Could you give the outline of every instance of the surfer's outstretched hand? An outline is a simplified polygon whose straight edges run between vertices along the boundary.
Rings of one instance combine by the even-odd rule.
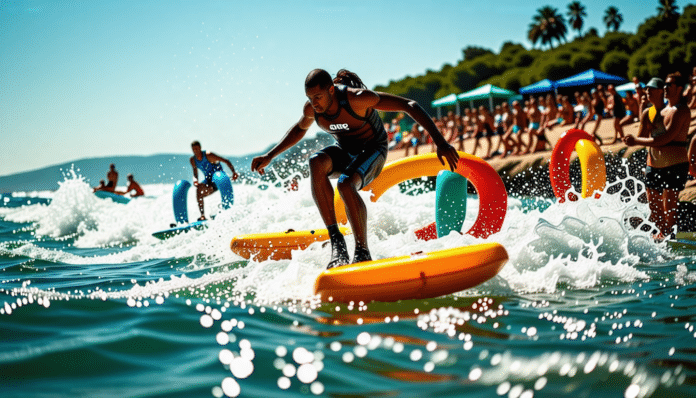
[[[437,147],[437,155],[442,165],[445,165],[445,160],[446,160],[452,172],[456,169],[459,159],[459,155],[455,148],[451,144],[446,143]]]
[[[263,175],[265,167],[271,162],[272,159],[273,158],[267,155],[261,155],[263,156],[259,156],[252,159],[251,168],[252,172],[257,170],[259,174]]]

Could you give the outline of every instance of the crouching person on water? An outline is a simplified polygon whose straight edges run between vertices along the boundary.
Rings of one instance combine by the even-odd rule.
[[[305,82],[305,93],[309,100],[304,105],[302,117],[289,130],[280,142],[266,154],[252,159],[251,169],[261,174],[274,158],[297,143],[302,139],[313,122],[336,139],[337,143],[321,150],[310,157],[309,161],[313,199],[329,232],[332,246],[332,253],[328,268],[344,265],[350,262],[345,240],[338,228],[334,205],[334,191],[329,178],[338,178],[337,188],[346,206],[346,212],[355,240],[353,263],[371,260],[367,239],[367,216],[366,207],[358,192],[380,174],[386,160],[388,139],[377,110],[407,113],[428,132],[437,146],[437,155],[443,165],[446,160],[451,170],[455,170],[459,156],[457,151],[447,142],[427,113],[414,101],[390,94],[368,90],[357,75],[346,70],[340,70],[334,80],[326,70],[316,69],[309,73]]]

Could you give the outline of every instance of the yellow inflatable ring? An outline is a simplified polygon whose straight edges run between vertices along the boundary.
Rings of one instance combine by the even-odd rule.
[[[501,178],[489,164],[479,157],[462,152],[458,152],[460,157],[456,171],[472,183],[478,192],[480,201],[478,216],[474,224],[467,233],[477,237],[486,237],[500,230],[505,217],[507,206],[507,193]],[[429,153],[405,158],[392,162],[386,165],[379,176],[362,190],[372,190],[371,200],[375,202],[388,189],[404,181],[425,176],[436,176],[438,172],[449,167],[441,164],[439,159],[435,153]],[[335,193],[335,207],[338,222],[345,224],[347,219],[343,202],[339,194]],[[422,239],[436,238],[435,222],[424,229],[432,229],[432,234],[418,235]]]
[[[594,196],[599,197],[599,192],[606,187],[606,167],[603,153],[590,134],[580,129],[571,129],[561,135],[552,152],[549,168],[551,184],[555,195],[561,202],[565,201],[567,192],[572,188],[569,171],[570,158],[574,149],[580,161],[582,175],[582,198]],[[572,201],[579,199],[573,193],[569,193],[568,198]]]

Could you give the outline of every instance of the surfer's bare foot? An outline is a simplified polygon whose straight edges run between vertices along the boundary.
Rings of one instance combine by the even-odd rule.
[[[354,257],[352,262],[353,264],[372,260],[370,253],[368,249],[360,246],[356,246],[356,251],[355,249]]]
[[[332,252],[331,259],[327,267],[329,269],[340,266],[347,265],[350,260],[346,246],[345,240],[344,240],[342,235],[340,238],[335,238],[332,242]]]
[[[198,218],[198,221],[202,221],[206,220],[206,217],[202,215],[202,216]]]

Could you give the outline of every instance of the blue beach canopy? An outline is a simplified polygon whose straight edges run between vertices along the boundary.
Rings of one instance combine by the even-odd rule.
[[[593,69],[589,69],[589,70],[567,78],[556,81],[556,87],[572,87],[599,84],[621,84],[627,81],[627,79],[618,76],[612,75]]]
[[[530,85],[523,87],[519,89],[520,94],[533,94],[550,92],[554,91],[555,86],[555,82],[554,82],[549,79],[545,79],[540,81],[539,81]]]

